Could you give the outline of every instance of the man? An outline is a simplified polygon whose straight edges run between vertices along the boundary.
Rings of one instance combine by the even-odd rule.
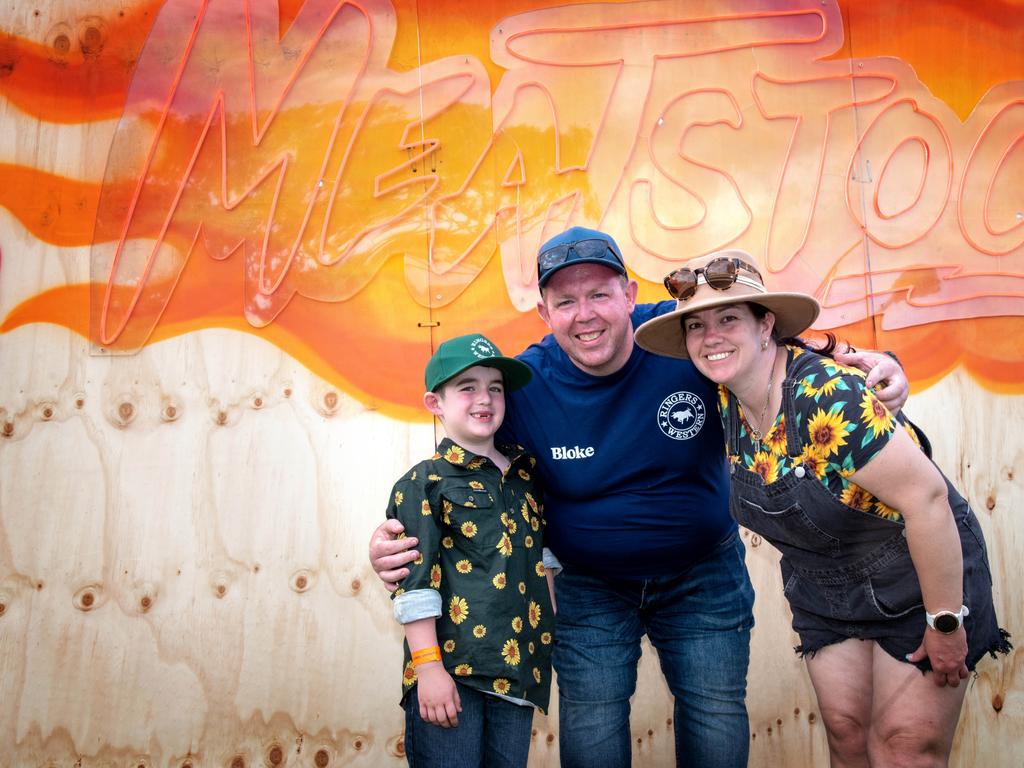
[[[618,245],[607,233],[575,227],[545,243],[538,256],[539,311],[552,333],[518,357],[534,371],[531,384],[509,395],[506,422],[498,438],[522,444],[538,458],[537,474],[546,492],[546,543],[563,567],[555,579],[557,617],[553,662],[559,686],[559,723],[561,766],[599,768],[630,765],[629,701],[635,689],[641,639],[645,633],[657,651],[661,667],[673,696],[677,764],[712,768],[738,768],[747,764],[749,730],[744,702],[753,593],[744,565],[744,549],[728,510],[729,481],[722,450],[723,436],[715,408],[716,388],[686,360],[651,355],[633,344],[633,326],[676,308],[673,301],[637,306],[637,284],[628,278]],[[371,539],[370,557],[381,578],[392,583],[406,575],[402,565],[418,555],[401,551],[410,540],[391,541],[398,528],[384,523]],[[892,381],[881,394],[892,408],[906,398],[906,381],[895,362],[872,353],[846,362],[881,359],[868,378],[870,384],[887,377]]]

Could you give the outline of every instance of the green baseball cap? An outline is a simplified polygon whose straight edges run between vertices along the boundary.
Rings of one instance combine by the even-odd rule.
[[[445,341],[439,346],[426,365],[424,376],[426,389],[433,392],[450,379],[468,368],[479,365],[498,369],[502,372],[506,391],[510,391],[522,387],[530,381],[532,374],[528,366],[513,358],[502,356],[497,346],[481,334],[468,334]]]

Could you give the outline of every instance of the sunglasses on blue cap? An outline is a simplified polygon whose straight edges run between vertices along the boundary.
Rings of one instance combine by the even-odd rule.
[[[554,271],[571,263],[603,263],[620,274],[625,275],[626,269],[621,255],[607,239],[591,238],[556,245],[541,252],[538,257],[538,266],[539,284],[542,286]]]

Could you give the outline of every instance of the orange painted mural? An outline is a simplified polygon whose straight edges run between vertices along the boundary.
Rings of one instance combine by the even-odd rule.
[[[616,3],[464,2],[169,0],[128,4],[118,11],[56,25],[42,42],[9,33],[0,45],[0,96],[41,123],[116,122],[102,181],[71,179],[22,165],[0,164],[0,202],[39,242],[90,249],[90,280],[30,296],[2,318],[1,332],[38,322],[63,325],[89,338],[96,354],[132,353],[148,343],[207,327],[235,328],[265,337],[368,404],[403,417],[419,413],[420,371],[433,343],[470,330],[486,332],[507,351],[518,351],[545,330],[536,315],[535,253],[542,240],[575,223],[614,233],[646,300],[663,299],[660,279],[680,260],[726,247],[749,249],[767,266],[769,285],[814,293],[825,307],[815,329],[833,331],[857,344],[896,350],[916,384],[925,386],[961,364],[984,386],[1001,391],[1024,391],[1024,4],[1007,0],[920,5],[826,0],[654,0]],[[0,280],[11,257],[1,241]]]

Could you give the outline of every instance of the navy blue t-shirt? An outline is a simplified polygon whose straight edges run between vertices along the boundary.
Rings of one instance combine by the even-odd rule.
[[[729,480],[724,453],[724,439],[717,408],[717,388],[688,361],[654,355],[636,346],[624,368],[608,376],[594,376],[579,370],[549,334],[518,356],[534,373],[528,386],[507,394],[508,408],[498,440],[524,445],[538,460],[537,472],[545,490],[546,520],[545,543],[563,564],[604,576],[639,579],[677,574],[709,555],[719,542],[736,528],[728,512]],[[675,302],[637,305],[632,317],[634,326],[675,308]]]

